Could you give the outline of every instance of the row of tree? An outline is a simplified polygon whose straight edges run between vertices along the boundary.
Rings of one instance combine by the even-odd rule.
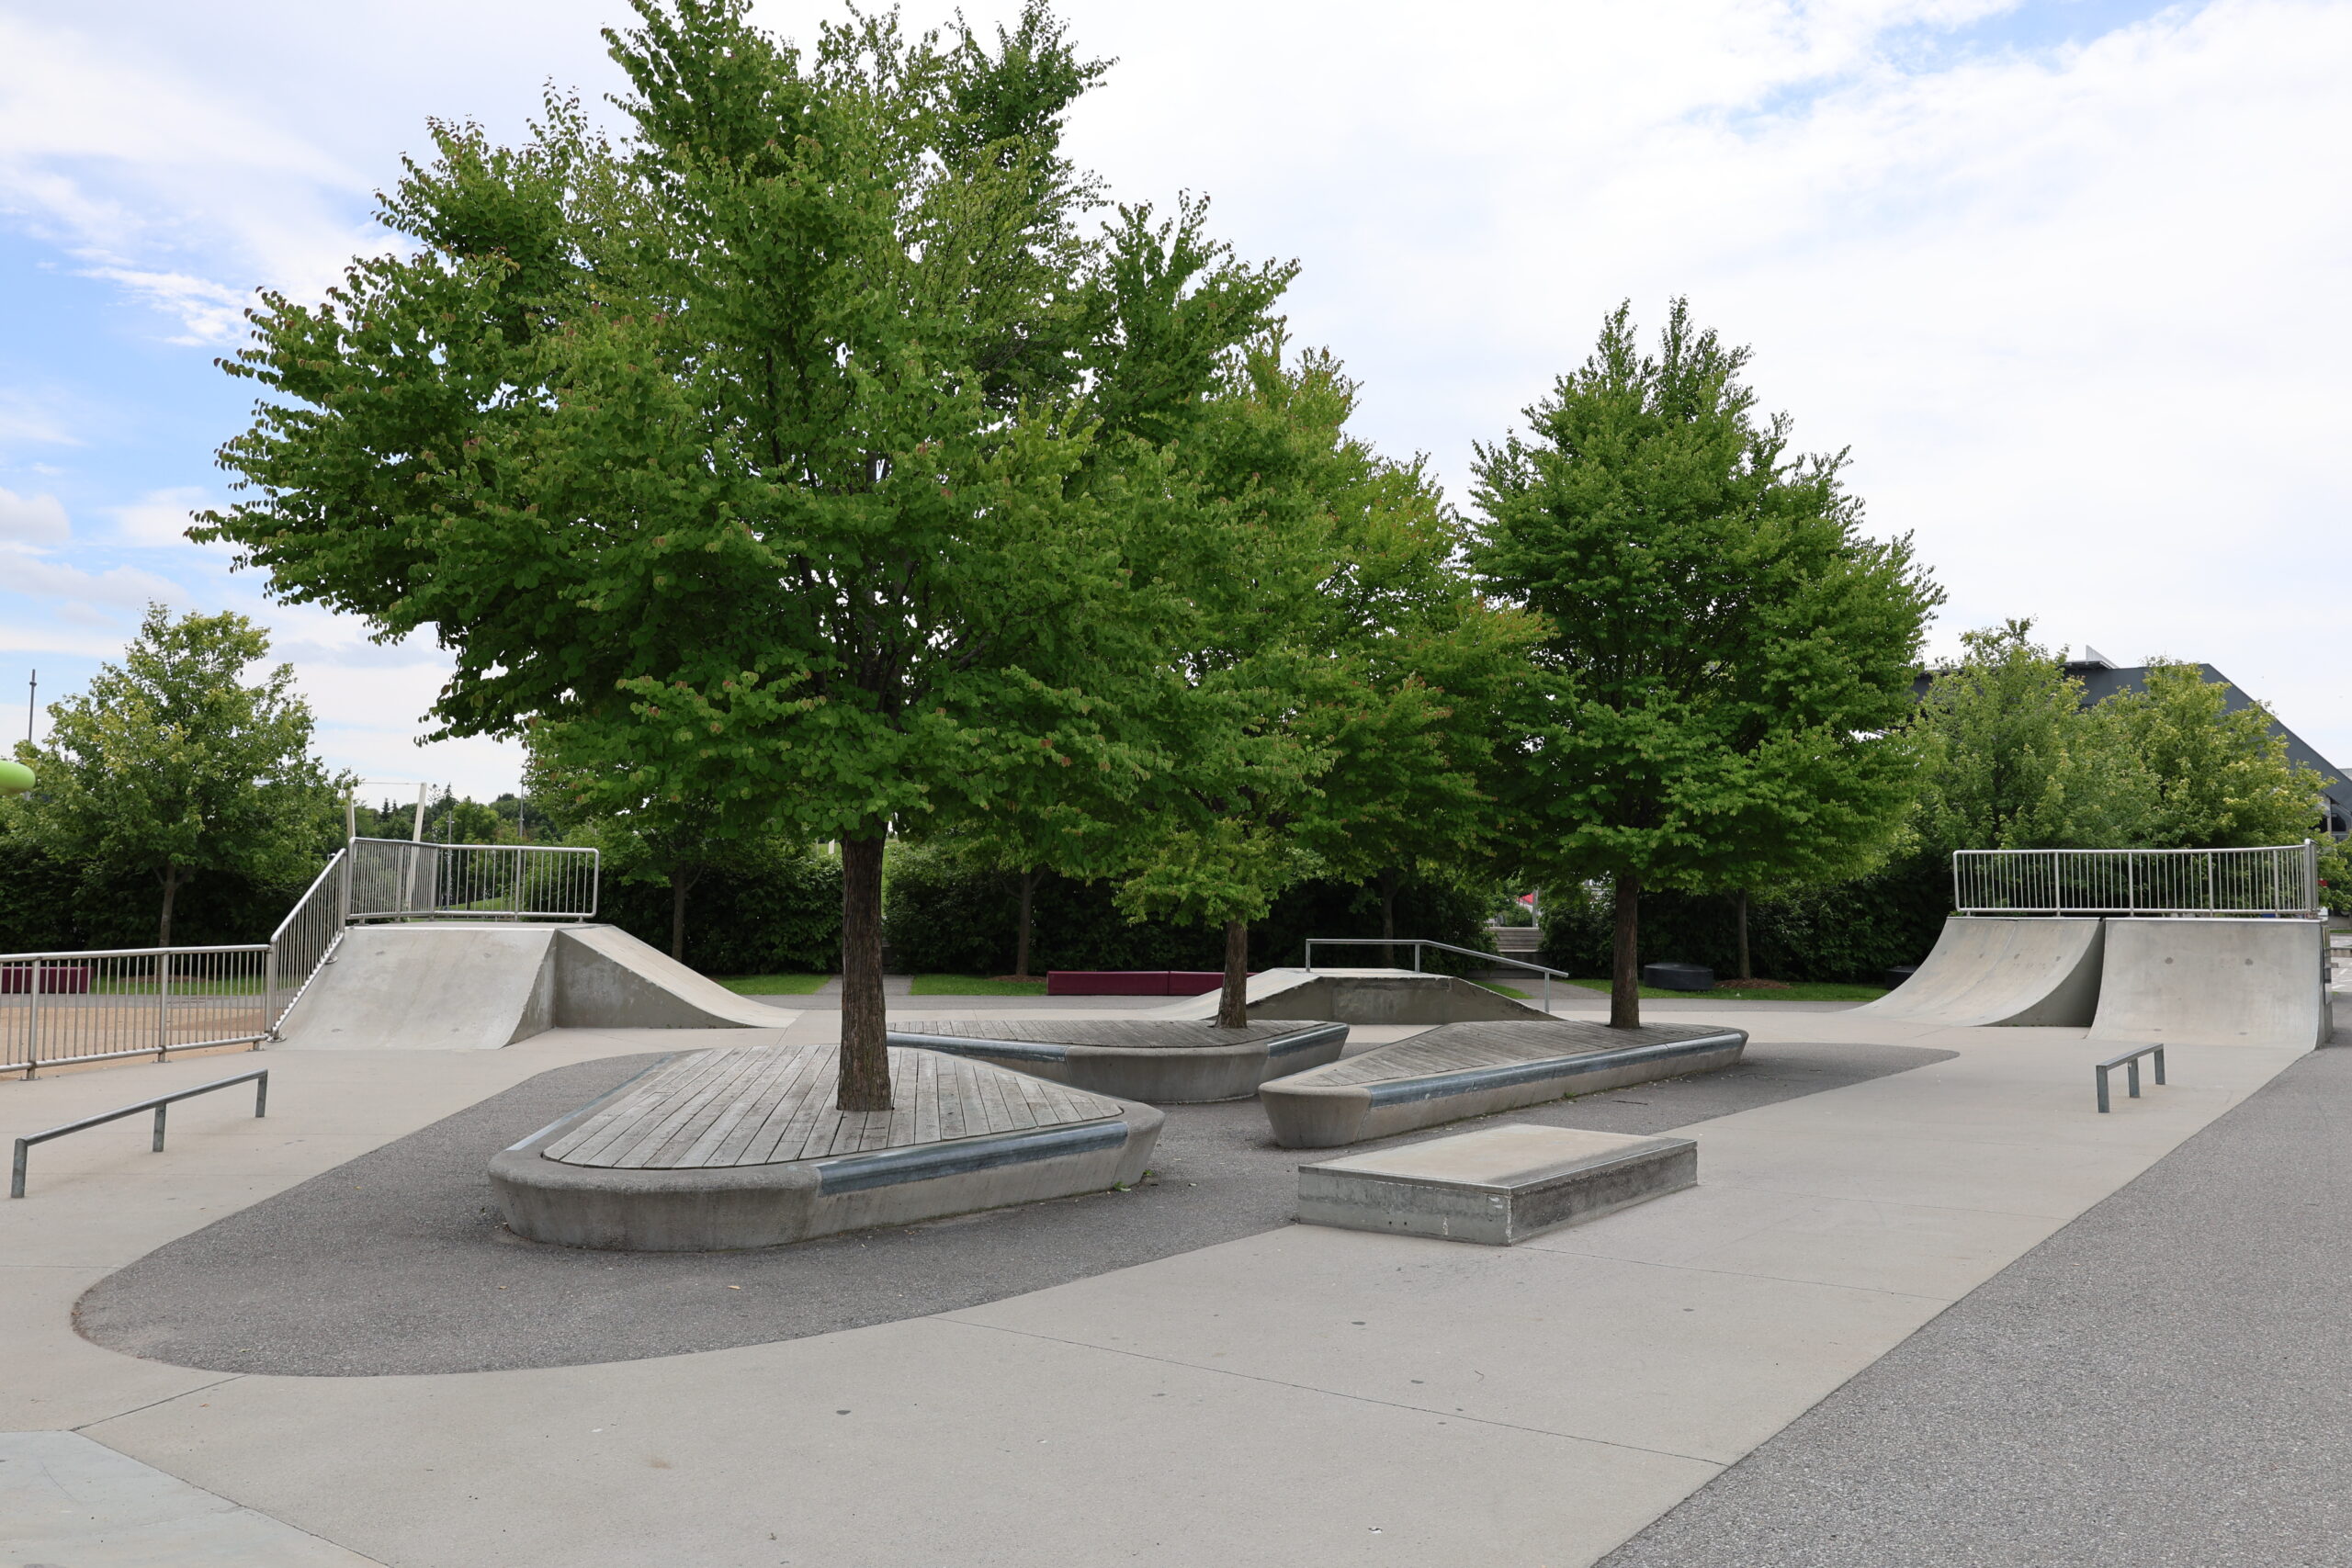
[[[1804,456],[1741,380],[1746,356],[1674,307],[1653,351],[1620,308],[1589,359],[1477,459],[1474,519],[1450,510],[1421,464],[1384,457],[1349,430],[1357,391],[1335,358],[1289,343],[1278,308],[1294,267],[1243,263],[1208,233],[1205,205],[1112,208],[1060,144],[1069,107],[1102,76],[1041,4],[988,39],[963,27],[917,38],[854,11],[803,51],[750,26],[745,0],[636,0],[637,28],[605,36],[632,88],[618,140],[558,96],[520,148],[447,123],[382,207],[404,249],[359,260],[319,305],[267,293],[232,371],[261,389],[254,424],[221,451],[246,498],[202,521],[288,601],[325,604],[393,637],[431,627],[457,666],[435,709],[444,734],[528,736],[541,785],[692,863],[768,835],[838,843],[842,876],[843,1108],[888,1106],[880,960],[884,840],[953,835],[1019,874],[1110,882],[1125,912],[1193,920],[1225,933],[1224,1021],[1239,1022],[1250,923],[1308,877],[1396,883],[1426,866],[1487,865],[1521,885],[1612,887],[1615,1023],[1637,1022],[1638,908],[1644,887],[1749,888],[1853,875],[1900,847],[1923,765],[1910,689],[1936,590],[1905,541],[1867,536],[1838,456]]]

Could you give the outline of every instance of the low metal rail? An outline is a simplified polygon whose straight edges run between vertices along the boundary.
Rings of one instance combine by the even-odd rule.
[[[2116,1066],[2125,1066],[2127,1073],[2127,1097],[2139,1098],[2141,1094],[2139,1058],[2153,1055],[2153,1081],[2159,1086],[2165,1085],[2165,1047],[2161,1045],[2146,1045],[2116,1056],[2095,1066],[2098,1113],[2109,1113],[2110,1110],[2109,1074]]]
[[[256,1083],[255,1118],[266,1116],[268,1069],[264,1068],[150,1100],[14,1140],[10,1198],[22,1199],[26,1194],[28,1151],[32,1145],[153,1110],[153,1121],[151,1152],[162,1152],[164,1148],[167,1107],[180,1100],[246,1082]]]
[[[1484,960],[1492,964],[1544,976],[1543,1008],[1548,1014],[1552,1010],[1551,981],[1555,978],[1572,983],[1576,976],[1527,961],[1487,953],[1426,939],[1378,938],[1311,938],[1306,942],[1305,966],[1311,971],[1315,966],[1315,949],[1319,946],[1345,945],[1413,948],[1413,970],[1422,971],[1422,949],[1427,948]]]

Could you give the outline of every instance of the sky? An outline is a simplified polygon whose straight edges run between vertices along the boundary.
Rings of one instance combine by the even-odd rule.
[[[1753,355],[1749,380],[1810,451],[1845,449],[1873,533],[1909,534],[1948,594],[1930,648],[1949,654],[1962,629],[2031,616],[2042,640],[2133,664],[2152,654],[2214,663],[2330,758],[2352,768],[2344,660],[2352,468],[2343,459],[2352,290],[2352,5],[1946,0],[1550,0],[1417,6],[1192,0],[1182,7],[1072,0],[1060,9],[1082,49],[1118,62],[1071,119],[1069,147],[1125,202],[1209,196],[1215,229],[1244,255],[1301,264],[1286,309],[1295,341],[1333,348],[1365,387],[1358,429],[1393,455],[1424,453],[1464,508],[1475,442],[1496,440],[1589,352],[1603,315],[1623,299],[1651,327],[1673,297]],[[22,735],[29,673],[45,705],[117,654],[150,599],[260,620],[316,711],[324,760],[371,780],[446,782],[481,798],[515,787],[517,749],[490,739],[416,745],[447,661],[427,636],[379,647],[357,621],[271,600],[266,579],[181,537],[188,510],[229,498],[212,453],[249,418],[251,388],[221,374],[256,287],[314,298],[353,256],[388,246],[372,209],[432,118],[471,118],[517,140],[549,82],[597,102],[618,85],[595,29],[628,18],[613,0],[211,0],[200,7],[143,0],[0,1],[0,736]],[[802,39],[839,7],[767,0],[758,19]],[[910,27],[945,22],[953,6],[908,0]],[[1016,6],[967,0],[966,15],[987,27]]]

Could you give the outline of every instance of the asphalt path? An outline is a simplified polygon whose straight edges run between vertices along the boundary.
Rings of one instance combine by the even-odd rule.
[[[1280,1227],[1295,1214],[1296,1166],[1319,1156],[1274,1146],[1257,1101],[1169,1108],[1151,1177],[1138,1188],[753,1251],[695,1254],[612,1254],[548,1247],[517,1238],[502,1226],[484,1172],[490,1157],[662,1058],[636,1055],[557,1068],[162,1247],[94,1286],[75,1312],[81,1332],[109,1348],[186,1366],[243,1372],[326,1376],[449,1372],[614,1361],[776,1341],[964,1308]],[[1512,1111],[1495,1119],[1637,1134],[1653,1133],[1929,1064],[1952,1053],[1904,1045],[1759,1043],[1734,1068]]]
[[[1605,1560],[1600,1568],[2340,1568],[2352,1558],[2352,1045],[2319,1050],[1970,1295]]]

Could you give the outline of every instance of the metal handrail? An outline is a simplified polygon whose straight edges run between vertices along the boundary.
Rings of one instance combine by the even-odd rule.
[[[2110,1112],[2109,1075],[2112,1068],[2121,1065],[2127,1068],[2127,1096],[2139,1099],[2141,1091],[2138,1059],[2143,1055],[2154,1055],[2154,1082],[2160,1087],[2165,1084],[2165,1047],[2153,1044],[2140,1047],[2095,1065],[2098,1111],[2102,1114]]]
[[[278,1026],[325,965],[333,962],[348,923],[349,891],[348,850],[337,850],[270,937],[265,980],[267,1007],[265,1021],[270,1039],[278,1038]],[[279,990],[290,984],[292,989],[281,1007],[278,1001]]]
[[[358,837],[350,841],[345,872],[345,914],[347,921],[411,919],[586,919],[594,917],[600,894],[601,855],[597,848],[582,846],[448,844]]]
[[[1962,914],[2253,915],[2312,917],[2320,912],[2316,844],[2309,839],[2299,844],[2219,850],[1970,850],[1952,854],[1953,908]]]
[[[29,1146],[153,1109],[154,1113],[151,1152],[163,1152],[164,1145],[167,1107],[174,1102],[250,1080],[256,1083],[255,1118],[265,1116],[269,1069],[264,1068],[145,1100],[129,1106],[15,1139],[10,1199],[25,1197]]]
[[[267,1034],[266,970],[270,950],[266,943],[0,953],[0,1072],[22,1072],[28,1080],[42,1067],[148,1056],[165,1060],[172,1052],[260,1043]]]
[[[1409,946],[1414,950],[1413,971],[1421,973],[1421,950],[1425,947],[1480,959],[1544,976],[1543,1004],[1545,1012],[1552,1011],[1551,979],[1555,978],[1574,984],[1575,976],[1533,963],[1426,939],[1378,938],[1311,938],[1306,940],[1305,966],[1311,971],[1314,967],[1314,951],[1317,945],[1365,945],[1392,947]]]

